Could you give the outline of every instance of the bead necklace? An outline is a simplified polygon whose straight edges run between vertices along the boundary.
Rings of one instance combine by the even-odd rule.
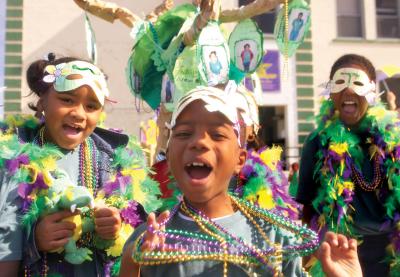
[[[79,185],[87,187],[95,198],[99,178],[98,165],[98,153],[97,148],[92,138],[88,136],[79,146]],[[45,128],[44,126],[40,128],[38,137],[36,141],[38,145],[42,147],[45,143]]]
[[[200,212],[195,209],[183,201],[172,210],[169,217],[159,224],[162,228],[169,222],[179,209],[188,216],[192,218],[204,234],[180,230],[168,229],[164,230],[155,230],[150,225],[147,231],[154,234],[169,239],[162,245],[153,245],[153,251],[141,251],[141,246],[144,241],[144,233],[135,240],[133,251],[133,258],[135,262],[141,265],[156,265],[196,260],[206,260],[223,262],[223,275],[227,277],[228,271],[227,262],[232,263],[250,266],[265,266],[272,269],[274,276],[279,276],[283,273],[280,271],[283,253],[288,256],[306,255],[314,251],[318,245],[318,237],[314,232],[302,226],[296,224],[280,216],[259,208],[245,201],[239,199],[233,196],[230,196],[233,206],[237,208],[252,223],[268,245],[267,249],[263,250],[250,243],[245,242],[243,239],[232,234]],[[262,228],[253,218],[254,216],[277,226],[295,233],[297,237],[302,239],[302,244],[298,245],[290,245],[282,247],[279,243],[272,243]]]
[[[272,271],[274,272],[274,276],[279,276],[277,275],[279,272],[278,265],[274,266],[270,264],[272,263],[268,259],[271,255],[266,253],[257,247],[251,244],[246,242],[230,233],[221,226],[214,222],[200,211],[197,211],[193,208],[189,206],[183,200],[181,207],[182,210],[188,215],[194,219],[194,220],[203,231],[211,235],[215,232],[214,236],[216,236],[219,241],[221,241],[221,246],[223,246],[224,254],[225,256],[227,252],[226,249],[226,242],[224,239],[231,241],[231,246],[234,243],[242,244],[244,248],[252,254],[264,265],[272,267]],[[224,259],[224,277],[228,276],[227,275],[227,264]],[[281,254],[280,251],[275,251],[275,248],[272,255],[274,256],[276,252],[279,257]],[[255,223],[256,228],[259,230],[261,229],[255,221],[252,221],[253,225]],[[270,242],[265,234],[266,241]],[[215,235],[218,233],[222,235]],[[277,261],[282,260],[278,258]],[[280,244],[278,248],[280,249]]]
[[[365,179],[361,172],[360,172],[356,169],[354,165],[351,165],[351,168],[352,174],[351,178],[355,184],[359,186],[362,190],[366,191],[371,192],[378,188],[382,183],[383,179],[381,173],[381,172],[378,155],[376,153],[373,160],[374,161],[373,176],[373,180],[370,182],[365,181]]]
[[[320,144],[318,151],[315,155],[317,159],[313,173],[318,179],[318,183],[322,184],[313,202],[314,207],[319,207],[319,214],[313,218],[315,230],[333,230],[348,236],[356,238],[360,235],[355,228],[354,214],[358,212],[354,209],[353,200],[355,193],[376,192],[378,200],[385,209],[384,216],[387,221],[383,224],[389,224],[393,226],[400,226],[399,213],[400,198],[397,193],[400,187],[399,169],[400,155],[400,132],[398,114],[388,110],[381,104],[369,107],[364,117],[359,123],[356,130],[352,130],[346,127],[335,112],[334,104],[330,99],[321,103],[320,111],[317,117],[317,128],[309,138],[318,140]],[[389,247],[391,251],[386,258],[391,268],[391,273],[398,273],[397,265],[400,258],[400,245],[398,241],[399,227],[395,227],[390,235],[391,243]],[[369,143],[371,151],[369,157],[374,160],[373,169],[374,174],[371,182],[365,182],[360,170],[355,169],[354,164],[361,164],[366,157],[361,143]],[[356,186],[361,187],[357,192]]]
[[[99,181],[98,160],[98,152],[95,144],[92,138],[88,137],[80,144],[79,149],[79,185],[87,187],[94,197],[96,196],[98,181]],[[88,233],[83,234],[77,242],[77,246],[87,246],[89,247],[93,246],[93,240],[91,232],[86,232]],[[45,126],[40,128],[37,139],[33,140],[40,146],[43,147],[45,144]],[[45,252],[43,258],[43,263],[41,276],[47,277],[49,268],[47,264],[47,256]],[[93,210],[89,209],[86,213],[81,214],[81,217],[86,217],[93,218]],[[30,272],[29,268],[25,267],[25,276],[30,276]]]
[[[80,181],[80,185],[85,186],[90,190],[94,197],[96,196],[96,192],[98,181],[99,176],[98,167],[98,152],[93,140],[90,136],[84,142],[80,144],[79,153],[79,163]]]

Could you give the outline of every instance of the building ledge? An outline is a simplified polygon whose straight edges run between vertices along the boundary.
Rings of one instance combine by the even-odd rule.
[[[362,43],[381,44],[399,44],[400,42],[400,38],[382,38],[370,39],[351,37],[348,38],[340,37],[332,40],[332,42],[337,43]]]

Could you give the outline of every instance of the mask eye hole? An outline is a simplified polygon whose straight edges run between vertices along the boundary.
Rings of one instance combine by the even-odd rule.
[[[337,81],[336,79],[335,84],[340,85],[340,84],[344,84],[346,82],[342,79],[338,80]]]
[[[354,84],[354,85],[359,86],[364,86],[364,84],[363,83],[359,81],[355,81]]]
[[[84,78],[83,77],[83,76],[79,74],[71,74],[67,76],[66,79],[71,80],[75,80]]]

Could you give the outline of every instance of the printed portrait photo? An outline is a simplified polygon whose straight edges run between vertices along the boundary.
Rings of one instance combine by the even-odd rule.
[[[167,73],[163,77],[162,81],[161,96],[161,103],[169,103],[173,102],[173,96],[175,88],[174,84],[170,79]]]
[[[251,40],[241,40],[243,41],[238,41],[235,45],[235,64],[238,69],[245,72],[252,72],[256,69],[258,62],[260,53],[259,52],[259,48],[260,48],[255,41]]]
[[[211,86],[226,82],[228,74],[228,60],[227,55],[223,46],[203,46],[202,53],[203,66],[206,72],[208,83]]]
[[[291,41],[295,42],[300,41],[304,33],[305,26],[310,15],[309,11],[304,9],[292,9],[290,14],[289,17],[289,41]]]

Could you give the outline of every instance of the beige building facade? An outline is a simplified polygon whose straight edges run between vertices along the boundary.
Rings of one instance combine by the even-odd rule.
[[[281,144],[285,150],[284,154],[288,164],[298,160],[303,141],[314,127],[311,119],[318,110],[320,89],[319,84],[328,80],[330,67],[337,58],[346,53],[356,53],[369,57],[378,69],[386,65],[400,65],[399,12],[400,0],[310,0],[312,24],[310,33],[295,55],[288,62],[288,75],[279,74],[277,82],[279,89],[262,93],[260,101],[260,123],[264,129],[263,140],[268,144]],[[0,93],[0,116],[29,111],[26,104],[36,100],[30,96],[25,79],[25,72],[30,63],[52,52],[58,55],[75,56],[87,58],[84,19],[84,12],[71,0],[0,0],[0,87],[7,86],[6,91]],[[89,15],[96,35],[98,54],[98,65],[106,72],[112,99],[118,102],[114,104],[108,104],[106,126],[122,129],[129,134],[139,135],[140,122],[154,116],[153,112],[139,100],[133,97],[128,88],[125,77],[125,68],[132,45],[129,28],[119,22],[110,23]],[[159,4],[160,0],[133,1],[129,0],[112,0],[119,5],[126,7],[142,18]],[[272,34],[274,19],[276,15],[272,12],[259,20],[265,39],[264,47],[266,51],[276,51],[276,47]],[[224,8],[233,7],[250,2],[245,0],[224,0],[222,4]],[[285,63],[283,56],[276,60],[282,72]],[[183,2],[176,1],[175,6]]]

